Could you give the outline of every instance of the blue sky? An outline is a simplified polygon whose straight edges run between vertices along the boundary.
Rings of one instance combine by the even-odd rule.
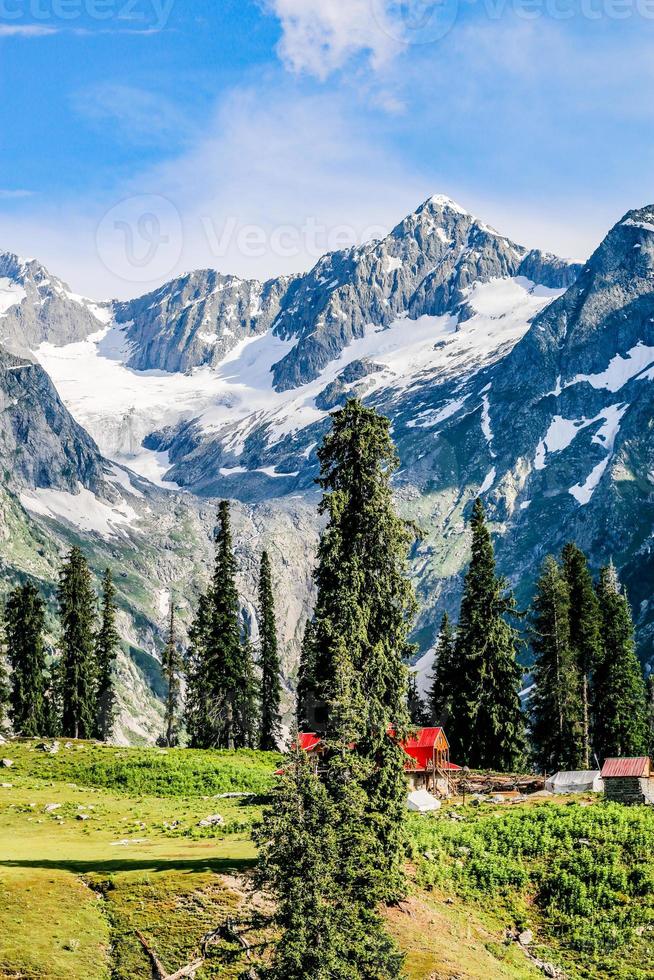
[[[625,210],[654,201],[654,58],[654,0],[421,0],[0,0],[0,133],[0,247],[39,258],[78,291],[97,297],[136,295],[177,273],[201,265],[259,278],[306,268],[326,249],[382,233],[431,193],[446,193],[515,240],[583,258]]]

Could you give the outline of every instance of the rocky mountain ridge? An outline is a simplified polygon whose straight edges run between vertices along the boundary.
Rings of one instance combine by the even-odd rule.
[[[264,540],[278,552],[279,585],[283,598],[285,676],[291,688],[302,629],[310,603],[310,574],[316,537],[315,449],[329,424],[329,412],[355,393],[391,417],[402,464],[395,481],[398,507],[425,532],[412,554],[412,567],[422,600],[416,640],[428,652],[443,608],[455,612],[468,548],[465,520],[473,497],[483,495],[497,536],[498,558],[525,606],[540,559],[572,537],[588,550],[595,567],[613,557],[631,592],[644,660],[654,659],[654,533],[654,207],[628,212],[583,267],[516,246],[446,199],[433,197],[381,242],[327,256],[307,275],[257,284],[210,272],[191,273],[138,300],[108,308],[65,295],[61,301],[83,309],[75,328],[55,322],[56,306],[29,342],[72,415],[96,438],[100,449],[66,422],[61,442],[77,438],[68,476],[56,465],[58,498],[33,465],[15,462],[17,426],[9,413],[3,460],[20,484],[26,519],[58,538],[79,534],[80,484],[114,514],[89,518],[100,528],[90,532],[102,562],[109,547],[126,563],[129,587],[192,597],[208,570],[213,496],[232,497],[241,540],[246,612],[252,618],[257,549]],[[146,594],[130,614],[135,664],[145,648],[154,664],[162,615]],[[41,377],[37,388],[47,417],[47,386]],[[16,397],[6,379],[3,398]],[[86,478],[84,446],[91,454]],[[16,296],[16,280],[4,286]]]

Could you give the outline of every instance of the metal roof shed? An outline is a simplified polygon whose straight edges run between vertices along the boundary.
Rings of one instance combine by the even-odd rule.
[[[652,774],[651,762],[649,757],[631,757],[629,758],[610,758],[605,760],[601,773],[604,784],[605,795],[608,800],[627,804],[654,803],[654,778]]]

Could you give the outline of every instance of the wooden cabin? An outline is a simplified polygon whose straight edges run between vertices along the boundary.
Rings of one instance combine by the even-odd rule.
[[[414,736],[400,743],[408,757],[405,766],[410,790],[424,789],[431,793],[436,793],[442,796],[450,795],[449,775],[453,772],[459,771],[460,767],[450,762],[449,755],[449,745],[443,729],[439,727],[418,729]],[[322,737],[315,733],[300,733],[300,747],[310,755],[319,755],[322,750]]]
[[[650,757],[634,757],[632,758],[609,758],[605,760],[601,773],[601,777],[603,781],[605,797],[608,800],[625,804],[654,804],[654,777]]]
[[[405,765],[411,790],[422,789],[444,796],[449,795],[450,789],[449,774],[454,771],[459,771],[460,767],[450,762],[449,753],[449,745],[444,730],[440,727],[431,727],[418,730],[414,736],[401,744],[411,761]]]

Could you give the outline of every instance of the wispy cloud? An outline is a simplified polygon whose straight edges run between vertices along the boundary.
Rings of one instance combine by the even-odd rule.
[[[10,37],[39,38],[53,35],[59,33],[59,29],[51,26],[31,24],[0,24],[0,37]]]
[[[179,106],[160,94],[136,86],[117,83],[105,83],[87,88],[74,94],[71,100],[74,109],[88,120],[103,126],[110,125],[123,137],[138,145],[158,145],[164,142],[178,145],[190,128],[188,115]]]
[[[28,198],[34,195],[33,191],[25,189],[7,189],[0,188],[0,200],[14,200]]]

